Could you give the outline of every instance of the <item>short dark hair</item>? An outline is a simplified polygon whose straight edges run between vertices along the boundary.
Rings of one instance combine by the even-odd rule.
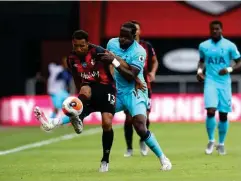
[[[81,40],[84,39],[87,41],[88,41],[88,37],[89,37],[87,32],[86,32],[83,30],[77,30],[73,33],[72,38],[73,39]]]
[[[221,28],[223,28],[223,26],[222,22],[218,20],[213,20],[215,21],[211,21],[209,25],[210,25],[210,27],[213,25],[220,25]]]
[[[136,27],[134,23],[130,22],[125,22],[127,23],[122,24],[122,28],[123,27],[131,29],[131,31],[132,35],[136,35],[137,28]]]
[[[136,25],[139,25],[140,28],[141,26],[140,22],[139,22],[135,20],[131,20],[130,22]]]

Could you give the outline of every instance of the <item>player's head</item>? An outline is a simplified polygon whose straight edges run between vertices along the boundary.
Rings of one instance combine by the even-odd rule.
[[[136,34],[136,39],[139,39],[140,38],[141,30],[141,26],[139,22],[135,20],[134,20],[129,21],[133,23],[134,25],[135,23],[136,29],[137,27]]]
[[[222,34],[222,29],[223,27],[222,22],[221,22],[217,20],[210,22],[210,26],[209,24],[210,30],[210,34],[212,39],[217,40],[221,38]]]
[[[73,50],[77,55],[83,55],[87,54],[88,50],[88,33],[82,30],[78,30],[74,32],[72,36],[72,40]]]
[[[130,22],[127,22],[123,24],[120,29],[120,33],[119,37],[120,47],[123,49],[127,49],[134,41],[136,36],[136,32],[137,28],[136,28],[135,24],[134,24]]]

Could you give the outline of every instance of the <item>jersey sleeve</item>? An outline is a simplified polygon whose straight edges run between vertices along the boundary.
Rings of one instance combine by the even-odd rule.
[[[99,46],[96,47],[96,51],[97,55],[99,53],[105,53],[105,49],[103,47]]]
[[[134,54],[132,57],[132,62],[131,60],[130,66],[132,66],[140,70],[142,70],[144,67],[146,57],[146,53],[144,49],[139,51],[138,51],[135,53]]]
[[[231,47],[230,51],[230,55],[232,60],[236,60],[236,59],[240,58],[240,53],[237,48],[235,44],[232,44]]]
[[[112,39],[108,41],[106,49],[109,51],[112,51],[113,45],[113,40]]]
[[[200,60],[203,60],[205,58],[203,49],[201,44],[200,43],[198,50],[199,48],[199,54]]]

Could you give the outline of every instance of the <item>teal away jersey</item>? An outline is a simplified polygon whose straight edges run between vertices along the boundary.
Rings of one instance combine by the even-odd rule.
[[[124,60],[131,66],[133,66],[139,69],[140,71],[138,75],[138,78],[146,85],[143,74],[144,65],[146,57],[146,52],[144,48],[136,41],[126,50],[121,49],[120,46],[119,42],[119,38],[113,38],[111,39],[110,39],[107,45],[107,49]],[[119,94],[123,94],[130,93],[135,87],[135,81],[129,82],[124,78],[121,76],[119,72],[115,69],[114,74],[114,78],[116,82],[117,93]]]
[[[212,40],[210,39],[203,42],[199,45],[199,49],[200,59],[203,59],[206,67],[206,71],[205,82],[213,82],[224,85],[231,82],[230,74],[223,75],[221,76],[219,75],[219,71],[224,68],[231,66],[231,61],[239,58],[240,54],[235,44],[230,41],[229,40],[222,37],[221,40],[216,43]]]

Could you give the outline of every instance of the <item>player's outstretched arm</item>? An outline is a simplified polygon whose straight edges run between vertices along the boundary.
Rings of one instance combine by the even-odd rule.
[[[107,52],[105,54],[101,53],[97,54],[100,55],[100,60],[107,63],[112,64],[124,78],[128,81],[135,81],[135,80],[137,76],[140,71],[140,70],[132,66],[130,66],[123,60],[119,57],[114,55],[113,53]]]

